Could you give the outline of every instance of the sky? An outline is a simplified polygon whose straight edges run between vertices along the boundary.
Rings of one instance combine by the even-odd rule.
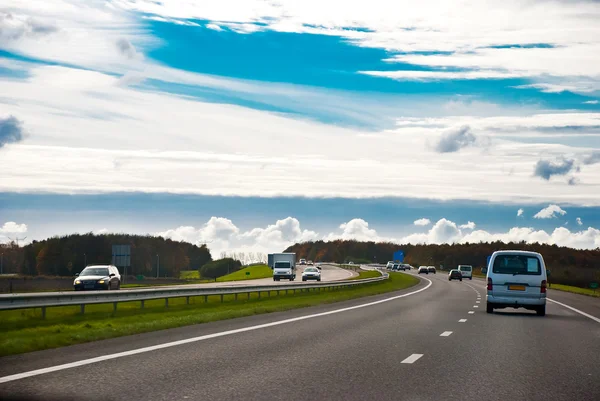
[[[479,242],[492,240],[542,242],[587,249],[600,247],[600,24],[600,3],[592,1],[380,1],[293,1],[225,0],[215,1],[85,0],[4,1],[0,10],[0,243],[23,237],[22,243],[77,232],[123,232],[157,235],[207,245],[214,253],[239,250],[274,252],[298,241],[340,238],[419,243]]]

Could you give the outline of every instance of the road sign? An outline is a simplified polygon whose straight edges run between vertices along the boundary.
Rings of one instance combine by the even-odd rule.
[[[594,282],[590,283],[590,288],[595,289],[596,289],[600,286],[599,285],[597,282]]]
[[[131,257],[131,245],[112,245],[112,265],[119,267],[130,267]]]
[[[401,263],[404,262],[404,255],[403,251],[399,250],[395,252],[394,252],[393,256],[393,260]]]

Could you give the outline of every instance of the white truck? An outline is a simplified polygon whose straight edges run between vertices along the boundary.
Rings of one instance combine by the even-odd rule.
[[[278,281],[282,279],[289,279],[290,281],[294,281],[296,277],[296,253],[274,253],[272,256],[273,281]]]

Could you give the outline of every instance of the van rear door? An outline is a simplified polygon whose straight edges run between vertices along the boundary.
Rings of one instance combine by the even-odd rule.
[[[492,279],[493,288],[492,292],[495,297],[522,298],[536,298],[538,299],[542,297],[541,286],[542,280],[547,279],[543,273],[545,267],[542,261],[536,256],[529,255],[509,254],[502,254],[496,256],[493,262],[492,270],[492,274],[488,276]]]

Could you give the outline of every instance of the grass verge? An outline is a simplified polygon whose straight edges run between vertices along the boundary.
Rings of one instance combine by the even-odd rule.
[[[190,298],[190,305],[185,305],[185,298],[169,299],[169,309],[165,308],[163,300],[146,301],[144,309],[140,309],[139,302],[118,303],[118,311],[113,312],[111,304],[92,305],[86,306],[86,315],[79,315],[79,306],[48,308],[46,319],[42,320],[40,309],[32,309],[0,312],[0,356],[22,353],[146,332],[259,314],[276,312],[325,304],[404,289],[415,285],[420,281],[412,276],[400,273],[390,273],[390,280],[367,284],[353,288],[317,291],[289,293],[282,292],[278,296],[275,291],[271,291],[271,297],[265,291],[260,298],[258,294],[252,293],[249,298],[242,293],[236,302],[233,295],[225,296],[222,304],[219,296],[208,297],[207,303],[202,296]]]
[[[377,277],[381,276],[381,273],[377,271],[372,270],[374,271],[368,270],[370,271],[361,270],[357,270],[358,276],[354,276],[349,279],[350,280],[364,279]]]
[[[556,290],[574,293],[584,295],[596,297],[600,297],[600,289],[595,291],[592,289],[559,284],[555,284],[551,283],[549,288],[552,290]]]
[[[217,282],[236,281],[240,281],[257,279],[264,278],[270,278],[273,276],[273,272],[269,266],[265,265],[254,265],[242,269],[230,274],[217,278]]]

